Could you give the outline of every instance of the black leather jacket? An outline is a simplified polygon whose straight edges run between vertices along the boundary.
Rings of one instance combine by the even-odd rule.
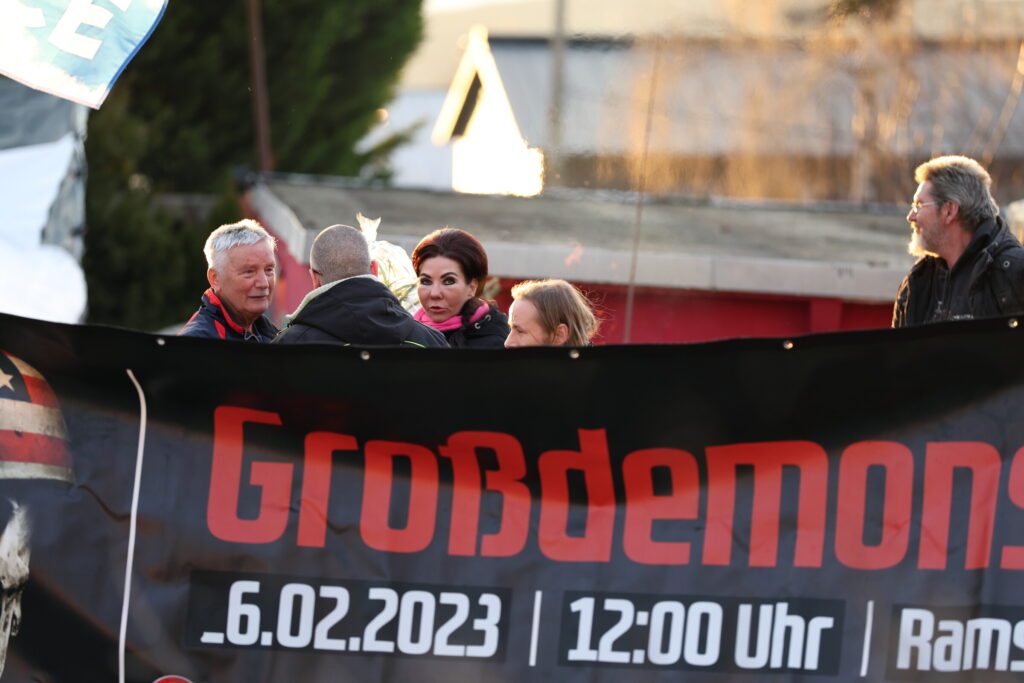
[[[467,322],[459,328],[444,333],[450,346],[467,348],[502,348],[509,332],[508,319],[494,304],[488,304],[488,312],[475,322]],[[463,319],[469,319],[473,316],[466,314]]]
[[[305,300],[279,335],[274,339],[274,343],[298,343],[321,342],[349,345],[368,346],[447,347],[443,334],[418,322],[404,310],[396,298],[384,284],[372,277],[355,277],[340,281],[310,299]]]
[[[949,320],[1007,316],[1024,313],[1024,247],[1009,231],[1000,217],[983,222],[951,271],[943,259],[932,256],[923,257],[916,263],[900,285],[894,306],[892,327],[904,327]]]

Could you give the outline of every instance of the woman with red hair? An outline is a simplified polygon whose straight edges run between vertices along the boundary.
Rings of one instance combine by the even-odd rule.
[[[415,315],[417,320],[443,333],[451,347],[501,348],[508,333],[507,317],[493,303],[480,298],[488,273],[488,264],[486,252],[480,242],[470,234],[462,230],[446,227],[433,232],[422,239],[412,254],[413,266],[419,279],[418,294],[422,308]]]

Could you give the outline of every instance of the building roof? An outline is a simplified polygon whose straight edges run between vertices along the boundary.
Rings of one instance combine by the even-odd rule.
[[[843,45],[814,45],[796,41],[676,40],[637,41],[588,39],[568,41],[564,63],[560,145],[562,153],[591,156],[640,155],[646,144],[659,153],[706,157],[742,154],[844,157],[863,152],[864,139],[875,141],[878,152],[924,159],[937,153],[960,153],[980,157],[1024,155],[1024,107],[1017,107],[1016,82],[1020,43],[942,44],[884,45],[885,55],[850,54]],[[435,129],[436,144],[460,133],[458,122],[468,120],[478,102],[474,87],[505,93],[524,140],[529,146],[550,150],[552,52],[547,39],[486,38],[485,32],[472,34]],[[858,103],[866,97],[873,98],[869,121]]]
[[[648,36],[660,33],[689,38],[737,37],[802,39],[826,31],[851,36],[863,30],[875,33],[891,29],[899,37],[911,36],[935,40],[966,39],[975,40],[1005,39],[1019,41],[1024,25],[1024,4],[1015,0],[936,0],[903,3],[891,25],[863,25],[855,20],[838,27],[823,20],[830,0],[777,0],[769,2],[706,0],[586,0],[566,3],[566,34],[584,36]],[[555,0],[508,0],[453,9],[424,9],[424,39],[402,72],[402,88],[445,88],[461,56],[460,41],[473,25],[485,25],[494,36],[547,37],[553,32]]]
[[[638,210],[636,194],[563,191],[532,198],[485,196],[367,186],[336,178],[271,174],[263,176],[248,194],[250,207],[283,241],[299,263],[306,263],[312,238],[325,226],[337,223],[355,224],[356,212],[382,220],[379,236],[410,251],[424,235],[444,225],[465,229],[478,237],[488,250],[491,274],[516,279],[559,277],[578,282],[628,284],[637,214],[641,223],[635,284],[652,287],[833,297],[866,301],[888,301],[913,261],[906,253],[908,230],[900,208],[823,205],[813,208],[777,203],[693,202],[647,198]]]

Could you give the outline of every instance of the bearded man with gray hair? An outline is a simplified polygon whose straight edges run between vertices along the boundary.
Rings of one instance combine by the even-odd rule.
[[[310,252],[309,271],[313,288],[292,315],[286,317],[287,325],[273,342],[280,343],[324,342],[337,344],[363,346],[443,347],[449,346],[441,333],[416,321],[402,306],[392,292],[376,276],[376,263],[371,260],[366,239],[359,230],[347,225],[333,225],[320,232],[315,239]]]
[[[942,156],[917,166],[914,178],[919,184],[906,218],[913,231],[908,251],[919,259],[900,285],[894,306],[892,327],[903,327],[941,321],[1006,316],[1024,313],[1024,248],[999,216],[999,209],[990,192],[991,179],[987,171],[973,159],[961,156]]]
[[[277,268],[275,255],[276,241],[257,221],[246,219],[236,223],[223,225],[212,232],[205,243],[204,251],[208,265],[207,277],[211,287],[203,294],[201,306],[179,333],[179,336],[197,336],[242,341],[270,342],[278,331],[264,315],[270,305],[275,285]]]

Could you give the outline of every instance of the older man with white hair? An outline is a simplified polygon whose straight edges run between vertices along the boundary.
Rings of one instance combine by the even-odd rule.
[[[204,248],[208,266],[207,274],[210,287],[203,295],[201,306],[179,333],[180,336],[192,336],[244,341],[269,342],[278,331],[264,315],[270,305],[275,285],[277,266],[275,255],[276,241],[257,221],[246,219],[235,223],[220,226],[209,235]]]

